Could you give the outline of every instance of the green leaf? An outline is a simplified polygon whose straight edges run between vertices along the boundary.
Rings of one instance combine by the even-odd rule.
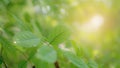
[[[32,27],[30,25],[32,24],[25,22],[16,15],[11,13],[10,14],[14,19],[16,22],[17,23],[15,23],[17,27],[18,27],[22,30],[24,30],[31,31],[32,29]]]
[[[31,60],[35,55],[37,51],[37,47],[33,47],[29,49],[28,48],[27,53],[29,56],[28,60]]]
[[[21,63],[18,64],[18,68],[26,68],[27,66],[27,61],[23,60],[19,62]]]
[[[60,26],[56,26],[51,32],[48,37],[48,42],[49,40],[50,44],[55,45],[57,45],[63,42],[69,38],[70,34],[70,30],[68,29],[69,28],[63,25],[58,25]]]
[[[88,63],[89,68],[98,68],[98,64],[94,61],[93,60],[89,60]]]
[[[40,47],[37,52],[36,57],[42,60],[50,63],[54,63],[55,62],[57,58],[57,54],[55,50],[54,50],[52,46],[49,46],[45,45],[41,47]]]
[[[81,59],[76,56],[72,53],[68,51],[63,51],[65,57],[72,63],[79,68],[88,68],[87,64],[84,62],[85,61]]]
[[[40,41],[40,39],[32,33],[28,31],[23,31],[25,32],[20,32],[15,35],[14,38],[14,43],[20,46],[25,47],[33,47],[38,45]]]
[[[52,63],[48,63],[38,59],[39,58],[32,58],[31,62],[32,60],[33,64],[34,62],[35,68],[54,68],[54,64]]]
[[[3,62],[3,60],[1,56],[0,57],[0,66]]]

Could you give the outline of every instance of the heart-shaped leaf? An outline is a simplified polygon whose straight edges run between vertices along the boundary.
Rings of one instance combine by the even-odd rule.
[[[55,62],[57,58],[57,54],[53,47],[51,46],[43,45],[45,46],[40,47],[37,52],[36,57],[42,60],[50,63],[54,63]]]

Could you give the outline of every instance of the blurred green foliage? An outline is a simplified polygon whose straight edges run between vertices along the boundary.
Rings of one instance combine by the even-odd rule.
[[[120,49],[119,50],[120,41],[120,14],[119,16],[120,9],[119,5],[120,1],[118,0],[0,0],[0,68],[54,68],[120,68],[120,53],[119,55]],[[85,22],[90,20],[95,14],[97,14],[101,15],[104,19],[104,23],[98,30],[94,32],[94,28],[92,30],[93,32],[86,32],[81,30],[82,25],[87,23]],[[92,28],[89,24],[90,28]],[[98,22],[97,20],[96,23]]]

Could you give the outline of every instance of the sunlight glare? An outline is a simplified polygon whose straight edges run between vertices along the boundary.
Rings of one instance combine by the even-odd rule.
[[[81,27],[82,31],[88,32],[92,32],[98,30],[102,25],[104,21],[104,18],[100,15],[96,15],[92,17],[87,23],[82,25]]]
[[[16,41],[12,42],[15,44],[16,44]]]

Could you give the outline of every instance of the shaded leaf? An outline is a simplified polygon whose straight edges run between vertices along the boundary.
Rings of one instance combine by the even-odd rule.
[[[18,65],[18,68],[26,68],[27,66],[27,61],[23,61],[25,60],[21,61]]]
[[[0,66],[3,62],[3,60],[1,56],[0,57]]]
[[[16,20],[16,24],[20,29],[30,31],[33,29],[29,26],[32,24],[28,23],[30,24],[24,22],[17,16],[13,14],[10,15]]]
[[[65,57],[72,63],[76,66],[80,68],[88,68],[87,64],[84,62],[85,61],[81,59],[76,56],[72,53],[68,51],[63,51]]]
[[[98,66],[96,62],[92,60],[89,60],[88,63],[89,68],[98,68]]]

